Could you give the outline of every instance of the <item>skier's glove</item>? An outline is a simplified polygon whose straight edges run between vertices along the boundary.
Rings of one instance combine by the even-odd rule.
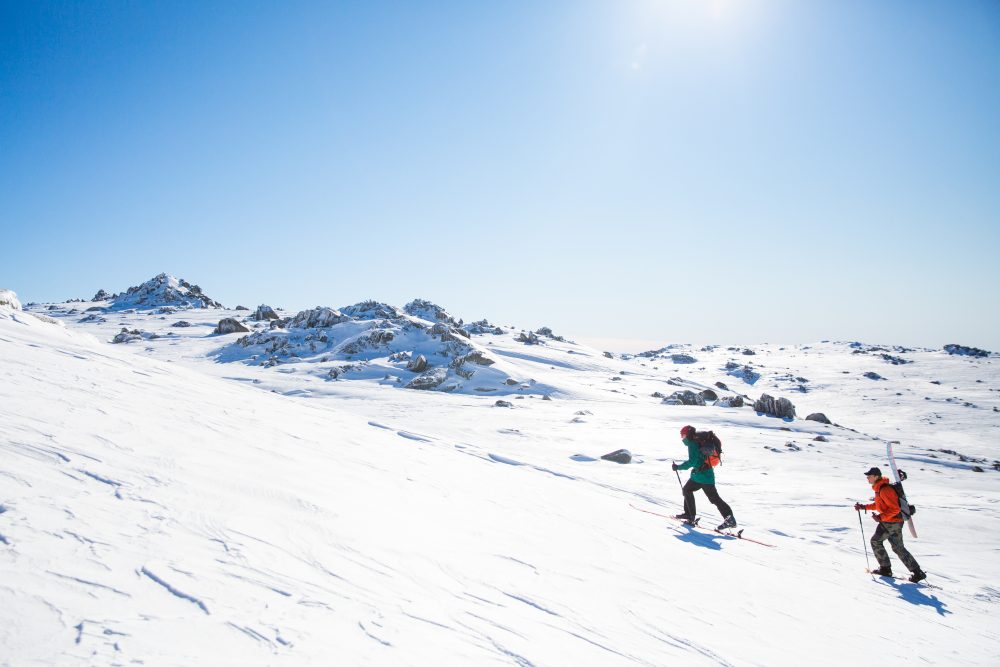
[[[677,471],[678,469],[678,465],[676,462],[672,462],[672,464],[671,466],[673,471]]]
[[[863,504],[859,502],[855,503],[854,508],[857,511],[861,511],[866,509],[864,504]]]
[[[877,522],[881,522],[881,518],[880,514],[876,513],[873,513],[872,516],[873,520]]]

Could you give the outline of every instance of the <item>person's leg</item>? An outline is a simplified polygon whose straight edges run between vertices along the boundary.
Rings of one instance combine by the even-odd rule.
[[[719,511],[724,519],[727,519],[732,516],[732,509],[719,495],[715,485],[704,485],[703,488],[707,498]]]
[[[888,541],[893,551],[901,561],[908,569],[912,574],[921,570],[915,559],[904,546],[902,533],[903,527],[903,522],[887,524]]]
[[[880,522],[870,541],[875,557],[883,571],[891,571],[891,563],[888,554],[885,549],[883,542],[887,539],[888,535],[885,527],[887,524]]]
[[[683,487],[684,505],[684,511],[690,521],[694,520],[696,516],[696,503],[694,497],[694,492],[702,487],[701,484],[689,479]]]

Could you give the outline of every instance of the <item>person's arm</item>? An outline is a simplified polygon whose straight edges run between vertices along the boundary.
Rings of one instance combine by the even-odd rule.
[[[691,445],[689,439],[684,439],[683,442],[688,447],[689,457],[684,463],[677,465],[677,470],[684,470],[690,468],[694,466],[698,463],[694,458],[692,453],[694,449]]]

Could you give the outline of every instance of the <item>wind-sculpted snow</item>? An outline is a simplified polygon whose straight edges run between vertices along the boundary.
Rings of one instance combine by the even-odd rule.
[[[996,663],[1000,537],[987,528],[1000,520],[1000,473],[993,434],[1000,425],[1000,376],[992,358],[953,357],[940,350],[891,351],[914,361],[898,367],[838,343],[798,346],[754,345],[755,391],[778,395],[808,381],[809,392],[794,394],[803,414],[826,412],[836,423],[776,419],[726,400],[743,397],[724,367],[745,348],[675,346],[657,358],[613,355],[552,338],[531,346],[514,340],[521,329],[479,335],[380,306],[298,315],[254,321],[247,312],[188,309],[179,314],[111,311],[81,323],[89,304],[66,303],[0,310],[0,665],[374,665],[798,665],[868,664],[875,654],[883,664],[981,665]],[[873,494],[861,472],[884,463],[890,437],[914,504],[920,539],[905,542],[930,576],[922,586],[865,574],[872,520],[852,507]],[[670,464],[687,456],[677,432],[685,423],[718,433],[725,446],[724,464],[715,470],[719,493],[732,505],[741,529],[775,548],[680,525],[667,517],[681,511],[680,480]],[[240,318],[258,344],[244,347],[211,332],[221,317]],[[394,391],[429,372],[445,376],[435,391]],[[693,391],[715,405],[663,404],[673,391]],[[159,334],[128,345],[106,344],[122,328]],[[702,524],[718,524],[716,509],[697,493]],[[600,454],[620,449],[633,453],[628,466],[602,460]],[[875,363],[887,376],[876,383],[863,377]],[[670,355],[690,352],[699,363],[675,364]]]
[[[193,285],[182,279],[162,273],[140,285],[131,287],[110,301],[108,307],[113,310],[121,310],[132,308],[145,310],[165,307],[180,308],[224,308],[221,304],[204,294],[199,286]]]

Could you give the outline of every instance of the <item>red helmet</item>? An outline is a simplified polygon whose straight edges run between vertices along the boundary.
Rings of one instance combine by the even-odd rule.
[[[688,425],[685,426],[680,429],[680,434],[682,438],[686,438],[689,434],[693,434],[695,431],[695,427]]]

